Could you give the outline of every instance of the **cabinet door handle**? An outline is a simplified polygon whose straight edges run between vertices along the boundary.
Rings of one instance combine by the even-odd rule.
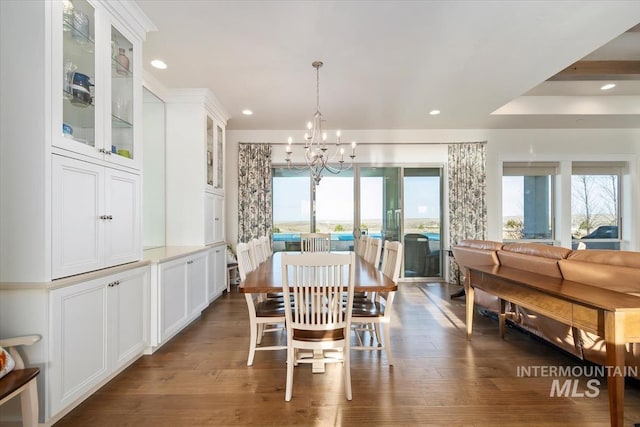
[[[187,264],[193,264],[194,261],[192,260],[188,261],[187,260]]]
[[[106,219],[111,220],[113,219],[113,216],[112,215],[108,215]]]
[[[100,152],[106,155],[111,155],[112,153],[111,151],[104,148],[100,148],[99,151]]]
[[[109,218],[105,215],[101,215],[99,218],[103,220],[105,220]]]

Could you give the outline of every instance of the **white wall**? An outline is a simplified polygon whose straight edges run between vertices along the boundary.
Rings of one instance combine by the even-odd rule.
[[[563,174],[567,174],[567,166],[570,160],[629,160],[631,165],[631,173],[628,180],[627,190],[631,198],[630,204],[623,207],[623,224],[631,233],[623,244],[625,249],[637,251],[640,246],[640,216],[638,212],[640,196],[639,174],[640,166],[640,128],[634,129],[515,129],[445,130],[392,130],[342,131],[342,140],[345,145],[355,139],[358,143],[356,162],[364,164],[447,164],[446,143],[487,141],[487,195],[489,239],[501,240],[501,166],[503,161],[544,161],[551,160],[564,162]],[[237,240],[237,210],[238,202],[237,181],[238,147],[240,142],[284,144],[274,145],[272,159],[273,164],[284,164],[285,146],[288,137],[300,135],[302,130],[226,131],[227,152],[227,176],[225,188],[226,200],[226,234],[228,242],[235,244]],[[559,232],[563,237],[570,232],[560,228]],[[566,243],[566,236],[561,242]]]

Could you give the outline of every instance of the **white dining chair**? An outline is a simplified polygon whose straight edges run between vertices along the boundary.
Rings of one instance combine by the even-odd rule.
[[[271,246],[271,242],[268,236],[261,236],[259,240],[260,240],[263,249],[263,253],[265,257],[265,259],[273,255],[273,251]]]
[[[393,365],[390,335],[391,311],[396,291],[388,292],[376,292],[372,298],[355,301],[352,316],[352,323],[357,334],[363,331],[368,331],[370,335],[370,345],[364,345],[362,337],[357,336],[358,341],[358,345],[351,347],[355,350],[380,350],[384,349],[386,354],[389,365]],[[381,270],[384,275],[391,278],[396,284],[399,278],[403,251],[403,245],[399,242],[384,241],[384,253],[382,257],[382,266]],[[383,338],[381,341],[379,327],[382,326]],[[374,345],[373,338],[375,334],[377,345]],[[373,331],[370,326],[373,325]]]
[[[290,254],[284,253],[282,258],[283,289],[286,301],[292,298],[294,304],[285,306],[287,337],[287,367],[285,400],[290,401],[292,397],[294,367],[301,363],[314,363],[313,357],[307,357],[309,352],[321,352],[325,362],[343,362],[345,392],[347,400],[352,400],[350,365],[350,325],[353,306],[354,274],[355,253],[351,252],[347,253],[319,253]],[[328,357],[326,351],[338,351],[339,357]]]
[[[255,267],[256,267],[266,260],[266,257],[264,251],[262,242],[257,238],[252,238],[249,243],[251,252]]]
[[[358,255],[362,257],[363,258],[365,257],[368,246],[369,241],[369,237],[366,235],[361,235],[358,241],[357,251]]]
[[[367,262],[371,264],[376,268],[380,267],[379,266],[381,255],[383,243],[382,239],[374,238],[368,238],[368,249],[366,252],[364,257]]]
[[[330,233],[301,233],[301,252],[330,252]]]
[[[275,300],[269,299],[263,294],[244,293],[247,304],[249,314],[250,328],[250,344],[247,365],[252,366],[256,351],[282,350],[288,347],[283,344],[279,344],[267,346],[261,346],[263,334],[284,331],[284,326],[285,316],[284,305],[281,300]],[[253,259],[250,245],[246,243],[238,243],[237,248],[238,267],[241,283],[245,280],[248,273],[254,270],[257,266],[253,264]]]
[[[24,346],[29,346],[37,342],[42,338],[38,335],[24,336],[0,339],[0,348],[4,348],[8,352],[8,356],[1,350],[0,354],[7,363],[10,359],[13,363],[13,368],[0,377],[0,406],[18,396],[20,397],[20,402],[22,417],[22,427],[36,427],[38,424],[38,416],[39,410],[37,388],[37,379],[40,369],[36,367],[26,367],[17,347]]]

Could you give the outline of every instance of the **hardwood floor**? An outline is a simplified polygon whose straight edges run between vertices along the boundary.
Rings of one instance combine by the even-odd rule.
[[[516,329],[508,328],[505,341],[499,338],[497,320],[476,315],[473,340],[467,342],[464,323],[464,299],[450,300],[448,295],[459,288],[443,284],[401,284],[392,322],[392,338],[395,366],[389,367],[384,353],[352,351],[352,379],[353,401],[346,401],[340,364],[328,365],[326,374],[312,374],[310,365],[296,367],[292,402],[284,402],[286,351],[257,352],[253,367],[246,367],[248,344],[248,316],[244,297],[235,290],[215,301],[200,318],[153,355],[143,357],[57,423],[55,427],[78,426],[226,426],[249,425],[351,426],[362,425],[389,426],[607,426],[609,422],[606,380],[599,378],[598,397],[549,397],[553,377],[518,377],[517,366],[580,366],[579,361]],[[640,421],[640,388],[638,381],[627,382],[625,397],[625,425]],[[586,378],[579,378],[578,392],[589,392]]]

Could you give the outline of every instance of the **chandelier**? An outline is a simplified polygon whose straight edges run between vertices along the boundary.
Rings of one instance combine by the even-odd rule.
[[[288,169],[309,170],[312,178],[317,186],[323,176],[324,172],[336,174],[352,168],[355,155],[356,144],[354,140],[351,144],[351,154],[349,155],[350,161],[348,166],[344,166],[345,151],[340,142],[340,130],[336,132],[335,152],[330,153],[330,148],[327,143],[327,134],[322,131],[322,125],[324,121],[319,105],[319,69],[323,66],[323,62],[319,61],[315,61],[311,64],[316,70],[316,110],[312,122],[307,122],[307,131],[304,136],[304,154],[306,166],[295,166],[291,164],[292,145],[293,139],[289,136],[286,151],[286,160]]]

